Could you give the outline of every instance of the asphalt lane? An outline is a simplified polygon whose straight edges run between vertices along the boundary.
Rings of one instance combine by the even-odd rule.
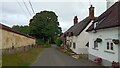
[[[98,65],[94,65],[91,63],[86,63],[82,62],[79,60],[75,59],[70,56],[66,55],[66,54],[61,52],[56,49],[55,45],[54,45],[50,48],[45,48],[41,55],[40,56],[31,66],[96,66]]]

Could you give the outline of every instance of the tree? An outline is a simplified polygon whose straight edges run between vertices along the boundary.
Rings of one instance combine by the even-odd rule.
[[[41,39],[45,41],[54,42],[51,40],[54,40],[54,36],[55,36],[61,33],[62,31],[61,32],[61,27],[59,27],[58,17],[54,12],[50,11],[41,11],[40,13],[36,13],[35,17],[34,15],[33,17],[30,21],[29,25],[31,30],[30,31],[30,35],[31,35],[37,38],[37,39]]]
[[[27,34],[30,34],[30,30],[29,26],[23,26],[15,25],[11,27],[13,28],[13,29],[20,32]]]

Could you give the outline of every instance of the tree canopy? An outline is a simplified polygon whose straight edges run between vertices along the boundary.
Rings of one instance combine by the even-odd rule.
[[[30,30],[29,26],[25,25],[27,26],[23,26],[16,25],[12,26],[13,29],[17,31],[19,31],[26,34],[30,34]]]
[[[35,14],[31,20],[30,18],[30,21],[29,26],[24,26],[14,25],[12,28],[18,31],[22,32],[26,34],[28,34],[34,37],[39,40],[46,42],[46,41],[53,42],[56,35],[57,37],[59,33],[60,35],[62,31],[61,28],[62,27],[59,27],[58,17],[54,12],[50,11],[40,11],[42,12],[36,13],[36,16]]]
[[[33,17],[30,21],[29,25],[30,29],[30,35],[31,35],[37,38],[37,39],[41,39],[45,41],[52,41],[54,37],[55,36],[61,33],[62,31],[61,32],[61,27],[59,27],[58,17],[54,12],[50,11],[41,11],[40,13],[36,13],[35,17],[34,15]]]

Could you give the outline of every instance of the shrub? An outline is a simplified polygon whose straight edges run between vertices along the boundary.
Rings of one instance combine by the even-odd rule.
[[[62,44],[62,39],[60,37],[56,37],[58,38],[55,40],[56,45],[59,46]]]
[[[43,40],[37,39],[36,40],[36,44],[39,45],[44,45],[45,44]]]
[[[50,48],[51,46],[48,42],[44,44],[44,48]]]

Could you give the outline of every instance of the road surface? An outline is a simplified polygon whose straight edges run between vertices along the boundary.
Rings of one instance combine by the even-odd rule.
[[[89,63],[82,62],[79,60],[75,59],[70,56],[66,55],[66,54],[61,52],[57,50],[55,46],[50,47],[52,48],[45,48],[43,52],[42,51],[42,55],[41,53],[39,58],[38,56],[38,59],[31,65],[34,66],[98,66],[94,64],[89,62]]]

